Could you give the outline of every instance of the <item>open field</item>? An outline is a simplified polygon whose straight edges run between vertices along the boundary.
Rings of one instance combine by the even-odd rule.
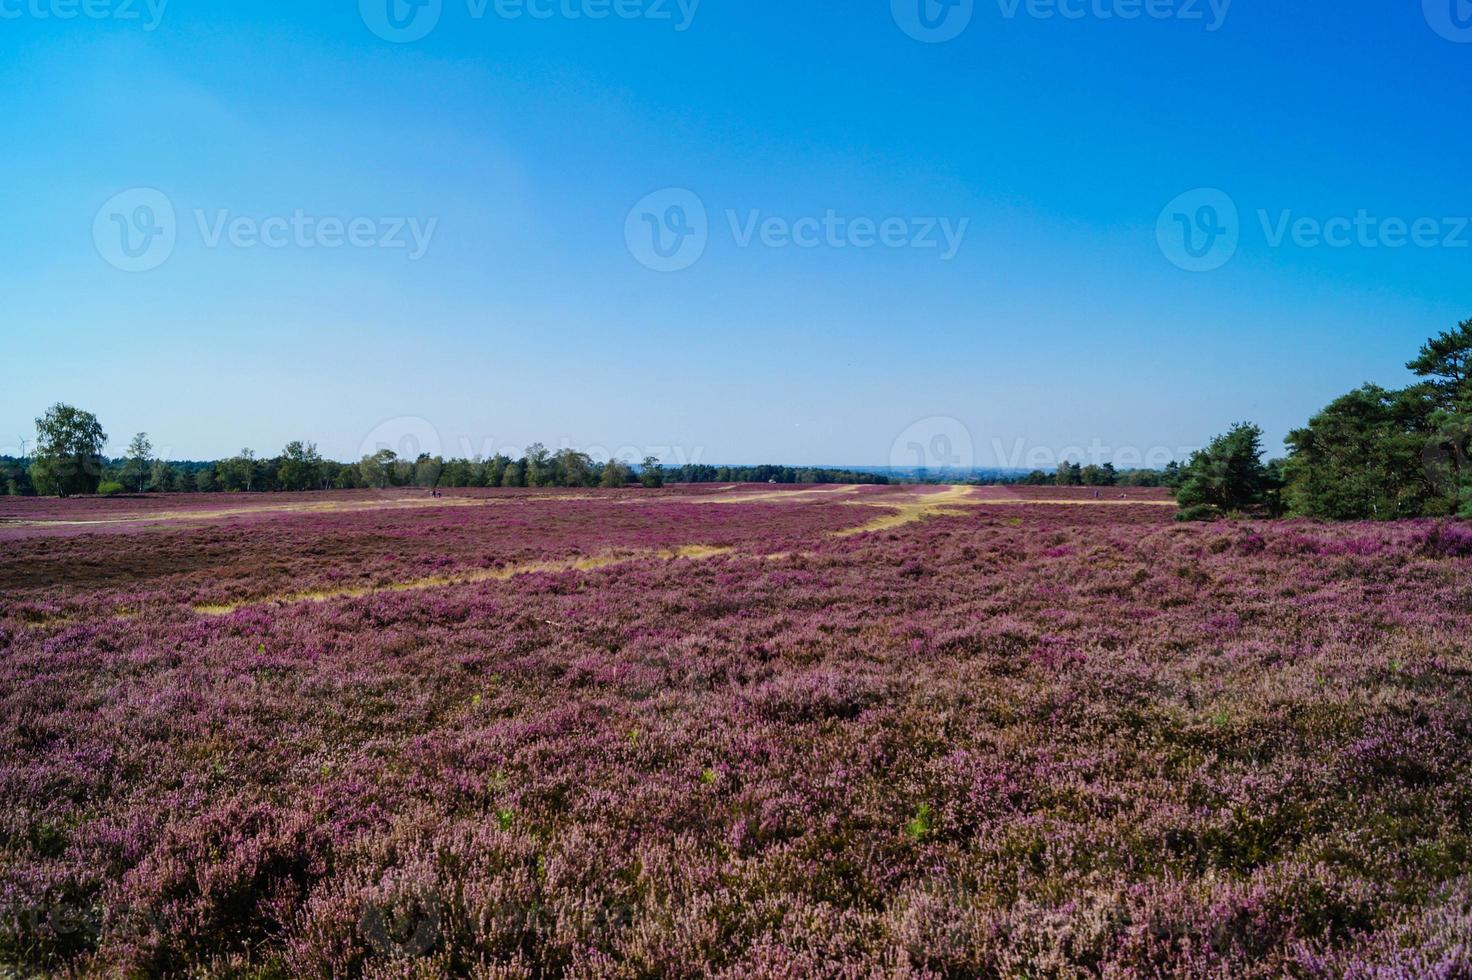
[[[1177,525],[1162,493],[1008,488],[711,486],[651,492],[463,491],[441,499],[401,492],[0,501],[0,967],[107,975],[605,977],[1465,976],[1472,967],[1472,530],[1427,522],[1331,526],[1297,522]]]

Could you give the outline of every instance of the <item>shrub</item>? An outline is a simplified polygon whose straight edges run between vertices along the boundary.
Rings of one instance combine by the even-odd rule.
[[[98,495],[109,496],[119,495],[125,491],[125,487],[120,483],[112,481],[103,481],[98,487]]]
[[[1221,512],[1216,506],[1205,504],[1200,504],[1182,508],[1177,513],[1175,519],[1180,522],[1202,522],[1218,520],[1221,516]]]

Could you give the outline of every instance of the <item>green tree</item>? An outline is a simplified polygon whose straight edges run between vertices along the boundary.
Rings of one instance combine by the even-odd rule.
[[[1223,435],[1217,437],[1204,449],[1193,454],[1185,469],[1185,480],[1177,494],[1177,501],[1183,509],[1183,515],[1203,517],[1247,511],[1268,506],[1272,482],[1270,474],[1262,459],[1261,429],[1249,423],[1238,423]]]
[[[317,489],[321,486],[323,474],[323,461],[315,445],[311,442],[293,441],[286,446],[277,464],[277,480],[282,490],[301,491]]]
[[[524,485],[530,487],[540,487],[548,485],[550,476],[549,471],[550,451],[540,443],[534,443],[526,449],[524,476]]]
[[[640,482],[645,488],[656,489],[664,486],[664,477],[662,465],[658,457],[651,455],[644,458],[640,467]]]
[[[59,402],[36,420],[38,438],[31,470],[32,482],[41,493],[67,497],[75,493],[96,493],[103,471],[102,449],[108,439],[97,418],[93,414]]]
[[[484,485],[488,487],[499,487],[503,485],[503,479],[508,467],[512,462],[509,457],[499,453],[486,464]]]
[[[612,489],[625,487],[630,480],[631,474],[628,466],[613,458],[604,466],[599,481],[599,487]]]
[[[565,487],[585,487],[594,485],[598,479],[594,461],[584,453],[569,449],[565,449],[558,452],[553,461],[552,467],[558,484]]]
[[[1422,390],[1435,407],[1429,418],[1430,438],[1424,454],[1426,475],[1436,497],[1422,508],[1427,513],[1458,513],[1472,518],[1472,320],[1465,320],[1455,329],[1430,339],[1422,347],[1417,358],[1408,363],[1407,367],[1424,379]]]
[[[1457,328],[1430,339],[1422,346],[1418,357],[1408,363],[1407,367],[1421,377],[1431,379],[1427,382],[1435,393],[1441,408],[1463,411],[1472,410],[1468,397],[1472,392],[1472,320],[1462,321]]]
[[[12,457],[0,457],[0,491],[13,496],[31,496],[36,492],[31,480],[25,460]]]
[[[1055,483],[1060,486],[1078,486],[1083,484],[1083,467],[1078,463],[1069,463],[1063,460],[1055,473]]]
[[[164,460],[154,460],[151,467],[148,480],[148,487],[155,492],[172,492],[178,489],[178,475],[174,468]]]
[[[143,492],[151,469],[152,445],[146,432],[138,432],[130,441],[121,473],[122,481],[129,487],[136,486],[139,493]]]
[[[245,448],[236,456],[220,462],[216,468],[216,479],[222,489],[228,492],[250,492],[256,485],[256,457],[252,450]]]
[[[434,457],[427,454],[421,454],[415,461],[412,478],[412,484],[417,487],[432,488],[439,486],[444,466],[443,460],[439,457]]]
[[[366,486],[377,489],[384,489],[393,484],[395,468],[398,462],[396,452],[385,448],[361,459],[358,465],[362,480]]]
[[[1434,408],[1422,388],[1393,391],[1368,384],[1334,401],[1311,419],[1306,427],[1293,431],[1287,438],[1290,454],[1284,465],[1285,499],[1289,511],[1295,515],[1340,520],[1363,519],[1389,519],[1418,516],[1438,509],[1436,488],[1429,476],[1425,459],[1428,445],[1434,441]]]

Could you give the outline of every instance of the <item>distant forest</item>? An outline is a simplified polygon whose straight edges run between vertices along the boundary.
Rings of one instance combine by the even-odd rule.
[[[667,467],[651,456],[636,466],[616,460],[603,462],[570,448],[555,452],[535,443],[520,459],[500,454],[489,459],[446,459],[426,454],[406,460],[387,448],[351,464],[324,459],[311,442],[293,441],[274,457],[259,456],[249,449],[227,459],[212,461],[168,461],[153,458],[147,433],[139,433],[125,456],[110,459],[89,451],[58,454],[48,465],[34,458],[0,457],[0,491],[8,495],[233,492],[293,492],[371,488],[462,488],[495,487],[567,488],[622,487],[632,484],[654,487],[677,483],[889,484],[888,475],[829,468],[770,465],[740,466],[690,465]],[[97,431],[95,418],[70,406],[57,405],[37,425],[68,432]]]
[[[1146,487],[1176,484],[1180,478],[1180,465],[1173,463],[1163,471],[1065,463],[1055,472],[987,472],[960,477],[943,471],[907,470],[900,474],[879,470],[777,465],[663,465],[652,457],[635,467],[619,461],[601,462],[574,450],[551,451],[537,443],[519,458],[499,455],[487,460],[449,459],[423,454],[410,461],[386,449],[351,464],[324,459],[311,442],[290,442],[278,456],[263,457],[247,449],[228,459],[212,461],[168,461],[153,458],[147,433],[139,433],[126,456],[111,458],[83,453],[69,466],[71,480],[37,465],[37,460],[0,456],[0,492],[11,495],[106,493],[285,492],[397,487],[420,488],[519,487],[566,488],[619,487],[634,483],[654,487],[670,484],[737,483],[834,484],[949,483]],[[71,428],[91,424],[85,413],[65,405],[52,408]]]

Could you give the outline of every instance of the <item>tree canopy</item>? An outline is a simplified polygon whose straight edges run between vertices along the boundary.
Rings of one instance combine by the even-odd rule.
[[[1287,438],[1289,456],[1285,464],[1286,499],[1292,514],[1327,519],[1391,519],[1422,516],[1472,515],[1472,469],[1467,460],[1472,439],[1472,319],[1427,341],[1406,367],[1424,380],[1399,391],[1368,384],[1335,400]]]
[[[1183,482],[1176,495],[1184,517],[1190,518],[1249,512],[1270,508],[1275,487],[1271,472],[1263,460],[1262,431],[1258,426],[1244,422],[1233,425],[1228,432],[1213,439],[1205,448],[1194,453],[1185,468]]]
[[[102,450],[108,438],[95,415],[63,403],[57,403],[35,422],[38,438],[30,474],[33,483],[40,492],[64,497],[74,494],[96,492],[103,475]]]

